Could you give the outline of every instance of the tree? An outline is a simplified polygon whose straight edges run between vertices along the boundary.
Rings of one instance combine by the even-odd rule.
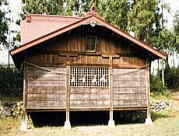
[[[176,37],[176,49],[179,54],[179,11],[177,11],[174,18],[174,30]]]
[[[130,31],[134,32],[135,36],[136,37],[141,40],[144,40],[148,42],[151,36],[152,35],[158,31],[160,31],[160,21],[162,16],[161,15],[159,12],[159,1],[157,0],[133,0],[133,2],[131,4],[131,8],[128,15],[129,24],[128,27],[129,31]]]
[[[134,32],[136,37],[141,40],[143,40],[153,45],[160,50],[173,50],[174,46],[173,39],[173,34],[163,27],[164,22],[162,14],[161,9],[164,10],[166,4],[160,3],[160,0],[96,0],[97,10],[99,14],[105,18],[108,22],[118,26],[123,30],[130,32]],[[23,0],[25,6],[23,7],[24,13],[38,13],[43,14],[66,15],[74,15],[83,16],[86,12],[90,10],[90,7],[92,3],[92,0],[34,0]]]
[[[26,14],[30,13],[33,14],[47,14],[58,15],[56,14],[60,15],[62,13],[63,9],[63,0],[22,0],[22,2],[26,5],[23,8],[23,12]]]
[[[5,12],[2,7],[5,3],[6,5],[5,1],[0,1],[0,44],[7,45],[7,36],[8,30],[7,19],[5,15],[6,12]]]
[[[35,0],[37,1],[31,0],[24,0],[22,1],[26,4],[25,5],[23,8],[23,10],[25,14],[28,13],[50,14],[57,15],[74,15],[83,16],[84,14],[85,13],[90,10],[90,8],[92,0]],[[104,17],[108,22],[119,26],[121,29],[126,30],[127,30],[128,21],[127,14],[130,8],[128,0],[122,0],[118,1],[114,0],[98,0],[97,3],[97,9],[100,15]]]
[[[155,35],[150,38],[150,42],[153,43],[158,50],[163,51],[168,54],[167,60],[166,60],[164,65],[167,64],[165,65],[169,66],[169,59],[168,59],[169,57],[174,55],[177,50],[178,50],[176,44],[176,37],[174,33],[165,28],[163,28],[159,33],[159,35]],[[158,70],[159,72],[159,67]]]
[[[127,31],[128,23],[128,13],[130,10],[130,2],[127,0],[99,0],[97,6],[98,4],[99,14],[102,16],[110,23],[111,23],[120,27],[120,29],[125,30],[123,31]]]

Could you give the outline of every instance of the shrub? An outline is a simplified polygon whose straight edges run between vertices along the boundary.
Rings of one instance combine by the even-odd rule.
[[[179,89],[179,68],[173,68],[175,67],[169,68],[168,66],[165,70],[165,80],[166,86],[170,89]]]
[[[163,84],[160,77],[159,76],[155,76],[151,75],[150,78],[150,88],[151,92],[156,93],[154,94],[159,94],[163,95],[166,94],[167,90],[167,89]]]
[[[22,118],[24,114],[24,111],[23,102],[19,102],[15,103],[5,103],[1,105],[0,106],[0,119],[3,118],[9,117],[18,118]]]
[[[16,97],[22,96],[22,76],[20,72],[18,72],[18,70],[14,68],[8,68],[0,66],[0,96],[9,96],[7,97],[11,96]]]

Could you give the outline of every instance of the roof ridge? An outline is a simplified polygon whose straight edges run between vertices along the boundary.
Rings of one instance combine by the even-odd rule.
[[[64,18],[72,18],[81,19],[85,17],[73,16],[69,16],[55,15],[51,15],[37,14],[28,14],[25,16],[32,16],[45,17],[51,17]]]

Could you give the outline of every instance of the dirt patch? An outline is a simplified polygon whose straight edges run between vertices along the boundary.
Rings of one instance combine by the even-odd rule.
[[[172,91],[171,94],[172,103],[171,107],[173,112],[177,114],[179,113],[179,90],[174,90],[176,91]]]

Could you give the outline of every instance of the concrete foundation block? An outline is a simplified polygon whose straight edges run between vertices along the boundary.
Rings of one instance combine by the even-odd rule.
[[[65,129],[71,129],[71,125],[70,121],[65,121],[64,126]]]
[[[115,123],[114,120],[109,120],[108,123],[108,127],[115,127]]]
[[[148,116],[145,120],[145,125],[151,125],[152,123],[152,119],[149,117]]]

